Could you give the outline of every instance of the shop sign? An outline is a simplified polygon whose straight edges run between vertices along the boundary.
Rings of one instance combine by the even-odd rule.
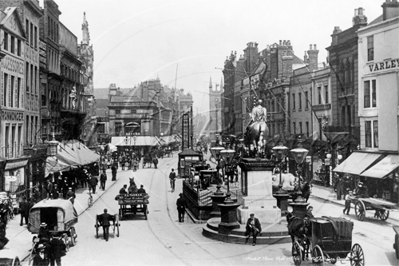
[[[23,167],[27,165],[28,160],[22,160],[24,161],[8,162],[6,164],[5,170],[7,170],[19,168]]]
[[[5,176],[6,181],[10,182],[14,182],[17,181],[17,177],[15,176]]]
[[[381,71],[386,70],[394,69],[398,69],[399,67],[399,57],[398,59],[394,59],[386,60],[382,62],[379,62],[367,65],[366,69],[367,69],[369,73]]]

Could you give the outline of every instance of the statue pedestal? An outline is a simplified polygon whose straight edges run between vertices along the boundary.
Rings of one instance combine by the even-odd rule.
[[[237,220],[237,208],[241,205],[236,203],[231,202],[231,203],[218,204],[221,214],[221,221],[219,224],[218,229],[218,233],[223,234],[228,234],[234,229],[240,228],[240,225]]]
[[[281,211],[277,206],[277,200],[273,197],[272,184],[272,171],[275,165],[273,161],[262,159],[258,159],[244,158],[240,165],[242,172],[242,181],[241,188],[244,194],[243,199],[244,200],[243,207],[238,209],[238,215],[241,224],[245,224],[251,213],[254,213],[257,218],[263,223],[277,223],[281,217]]]
[[[281,210],[281,214],[282,216],[286,216],[286,213],[288,205],[289,194],[284,191],[278,191],[273,195],[277,200],[277,205],[280,209]]]
[[[211,196],[212,202],[212,212],[210,213],[210,217],[221,217],[221,213],[220,208],[218,205],[223,203],[225,201],[226,197],[227,196],[223,193],[219,194],[220,193],[215,193]]]

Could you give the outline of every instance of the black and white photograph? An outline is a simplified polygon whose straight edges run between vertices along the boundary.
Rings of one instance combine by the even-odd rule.
[[[399,265],[399,0],[33,0],[0,0],[0,266],[122,266],[127,265],[180,266],[250,266],[254,265],[287,266],[311,265],[378,266]]]

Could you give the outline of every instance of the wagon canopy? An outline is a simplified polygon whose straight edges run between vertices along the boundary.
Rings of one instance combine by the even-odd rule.
[[[67,230],[78,221],[78,215],[73,205],[69,200],[59,199],[49,199],[51,200],[44,199],[33,206],[30,211],[29,220],[30,226],[29,231],[33,233],[38,233],[41,223],[45,222],[49,225],[49,229],[53,231],[63,231]],[[51,217],[51,214],[54,214],[54,217]]]

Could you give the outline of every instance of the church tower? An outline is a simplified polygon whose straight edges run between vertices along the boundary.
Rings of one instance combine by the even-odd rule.
[[[209,90],[209,113],[208,134],[209,136],[211,141],[215,141],[216,139],[216,135],[221,133],[220,132],[222,131],[221,110],[222,108],[221,103],[221,99],[223,91],[221,86],[220,85],[222,84],[215,84],[215,88],[213,85],[212,80],[210,77]]]

